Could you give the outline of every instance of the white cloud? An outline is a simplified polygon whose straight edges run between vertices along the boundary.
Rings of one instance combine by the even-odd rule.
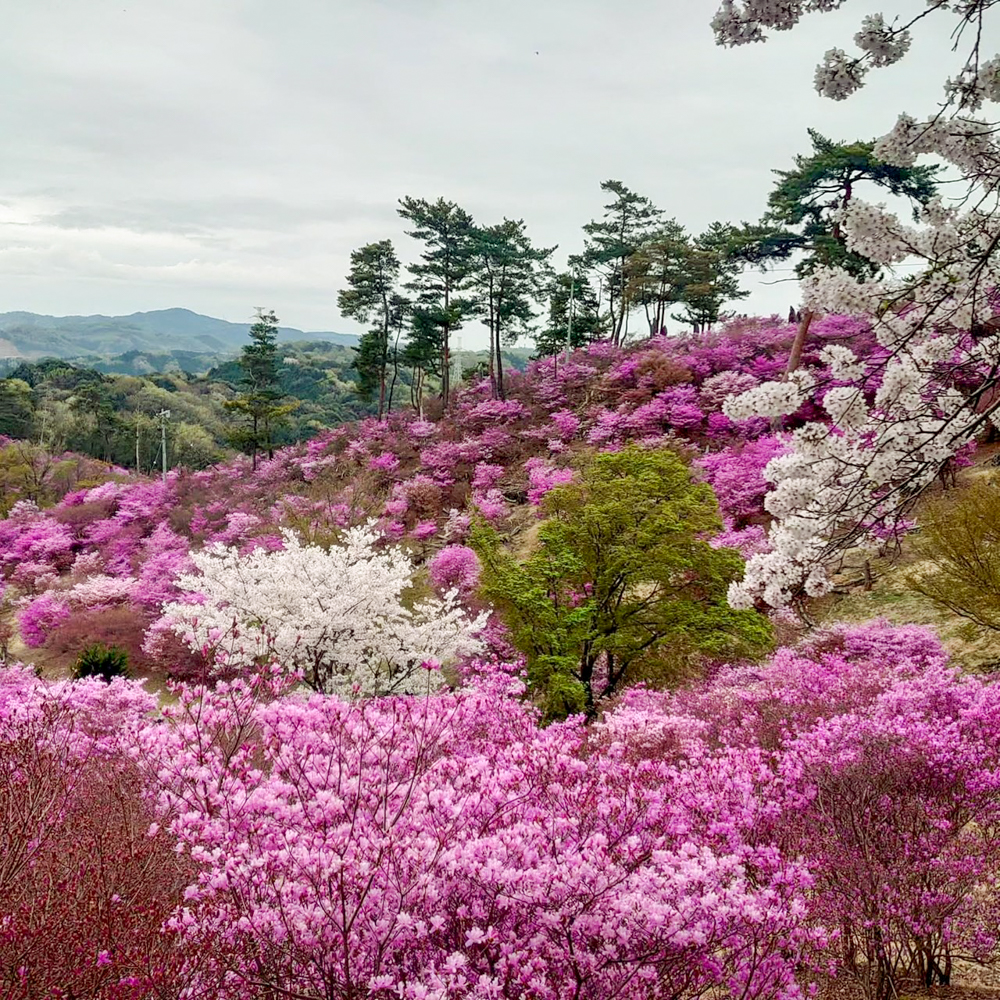
[[[523,216],[539,244],[560,244],[560,256],[580,249],[580,225],[601,212],[600,180],[617,177],[696,231],[712,221],[758,218],[774,175],[808,146],[807,125],[837,138],[871,137],[889,129],[898,110],[925,112],[937,103],[940,83],[953,66],[947,38],[917,37],[911,56],[877,75],[859,96],[839,105],[821,99],[811,90],[812,70],[827,47],[848,43],[869,4],[807,19],[802,27],[763,46],[717,50],[708,27],[714,1],[486,0],[218,0],[90,0],[85,4],[38,0],[7,11],[0,46],[0,128],[7,139],[0,197],[0,304],[47,313],[116,312],[180,305],[232,319],[244,319],[256,304],[272,305],[287,323],[306,329],[351,329],[334,307],[351,249],[372,239],[395,238],[404,257],[414,252],[394,211],[400,196],[452,197],[484,221]],[[793,284],[766,285],[748,275],[753,295],[739,310],[783,313],[798,296]]]

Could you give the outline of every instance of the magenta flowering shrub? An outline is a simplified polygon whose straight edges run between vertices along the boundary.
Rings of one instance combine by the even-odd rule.
[[[759,998],[798,996],[794,965],[813,936],[800,922],[808,878],[799,866],[743,842],[735,827],[724,851],[693,841],[666,762],[640,769],[615,754],[580,756],[585,736],[578,722],[538,730],[534,716],[509,694],[511,680],[428,699],[391,699],[352,705],[330,698],[259,700],[246,685],[225,686],[212,696],[186,694],[147,743],[164,786],[160,800],[173,832],[202,868],[170,926],[205,964],[193,974],[192,987],[225,977],[227,997],[259,996],[259,984],[278,983],[298,996],[363,995],[371,998],[449,996],[645,998],[653,989],[696,994],[714,988]],[[226,750],[253,735],[237,753]]]
[[[869,997],[885,997],[904,976],[915,974],[928,984],[946,979],[954,953],[986,956],[996,944],[1000,842],[993,834],[1000,819],[1000,747],[993,734],[1000,721],[1000,686],[952,669],[937,639],[925,629],[874,623],[858,628],[839,627],[819,634],[796,649],[781,649],[766,666],[725,668],[709,682],[674,695],[638,691],[626,699],[608,726],[608,739],[627,740],[641,725],[648,754],[682,755],[696,762],[706,753],[764,753],[773,779],[766,798],[780,806],[769,829],[786,856],[803,858],[814,881],[807,908],[809,922],[836,936],[828,957],[843,973],[858,979]]]
[[[441,549],[431,560],[428,567],[431,583],[441,593],[454,589],[464,596],[471,595],[478,587],[481,569],[479,558],[473,549],[463,545],[453,544]]]
[[[543,497],[555,487],[572,481],[575,474],[572,468],[554,468],[548,465],[540,459],[531,459],[527,464],[529,489],[527,495],[528,503],[534,506],[539,505]]]
[[[180,972],[185,958],[163,925],[182,900],[182,889],[195,874],[193,864],[174,850],[175,840],[164,830],[153,829],[154,805],[135,754],[138,736],[148,725],[154,701],[139,685],[118,679],[105,683],[97,679],[46,685],[25,668],[0,669],[0,807],[4,816],[0,832],[0,994],[5,998],[66,997],[134,998],[178,995],[185,984]]]
[[[439,529],[435,520],[426,520],[418,523],[410,533],[413,538],[419,541],[425,541],[433,537]]]
[[[493,489],[504,476],[508,469],[502,465],[483,462],[476,465],[471,485],[473,491],[483,491]]]
[[[479,514],[488,521],[495,524],[500,522],[509,514],[509,506],[503,494],[497,489],[491,489],[479,492],[474,492],[471,497],[472,505]]]
[[[573,439],[578,432],[581,422],[579,418],[570,410],[556,410],[551,415],[551,425],[556,437],[565,442]]]
[[[16,615],[21,637],[27,646],[35,648],[42,646],[50,633],[70,617],[70,607],[68,602],[60,597],[57,592],[47,591],[39,596],[29,600]]]
[[[772,458],[785,453],[787,447],[779,436],[773,435],[745,442],[703,455],[697,463],[715,492],[722,516],[732,518],[735,526],[745,526],[748,519],[760,516],[763,512],[763,501],[769,486],[763,472]]]
[[[530,411],[524,403],[517,399],[497,400],[490,399],[477,404],[468,410],[467,418],[472,425],[493,426],[510,423],[524,419],[530,416]]]
[[[392,452],[386,451],[369,460],[369,469],[391,473],[395,472],[399,467],[400,463],[399,458]]]

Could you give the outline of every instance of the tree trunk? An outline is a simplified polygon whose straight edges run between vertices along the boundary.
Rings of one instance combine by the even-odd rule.
[[[444,408],[448,408],[450,397],[450,333],[449,326],[445,325],[443,330],[442,359],[442,400]]]
[[[391,413],[394,390],[398,376],[398,348],[399,332],[397,332],[393,353],[393,370],[392,379],[389,387],[387,405],[387,413]]]
[[[787,379],[799,366],[807,334],[814,314],[811,310],[806,310],[803,314],[799,327],[792,345],[783,380]]]
[[[495,399],[499,398],[496,374],[495,352],[493,331],[491,326],[490,332],[489,347],[489,376],[491,387],[491,397]]]
[[[505,392],[503,374],[503,367],[500,338],[501,332],[498,325],[496,332],[496,369],[497,379],[496,383],[499,399],[505,400]]]

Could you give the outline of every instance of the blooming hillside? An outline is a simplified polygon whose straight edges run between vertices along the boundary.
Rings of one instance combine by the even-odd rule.
[[[444,546],[463,542],[473,511],[500,527],[515,530],[550,488],[569,479],[582,451],[615,449],[626,443],[686,445],[717,495],[726,530],[717,543],[737,547],[748,555],[766,548],[763,467],[785,447],[766,420],[750,416],[734,423],[720,409],[726,398],[782,376],[795,328],[772,321],[743,320],[718,331],[680,339],[656,338],[621,350],[599,342],[569,357],[533,363],[525,373],[510,373],[506,400],[491,399],[487,382],[464,388],[450,414],[435,423],[404,414],[345,425],[278,453],[253,474],[245,459],[197,472],[173,471],[165,481],[118,476],[98,486],[71,490],[47,510],[19,502],[0,526],[0,564],[7,610],[15,612],[21,639],[48,663],[68,663],[85,643],[100,638],[126,646],[139,670],[184,674],[197,669],[196,657],[175,642],[144,642],[164,603],[178,598],[177,577],[193,569],[190,552],[218,542],[241,551],[282,548],[282,529],[293,528],[306,540],[327,541],[337,530],[373,519],[385,540],[403,544],[419,564]],[[830,316],[814,324],[803,362],[819,378],[836,384],[822,348],[849,340],[858,354],[871,343],[863,323]],[[797,419],[823,417],[813,404],[805,405]]]
[[[518,659],[482,603],[488,565],[465,543],[486,532],[513,550],[554,541],[536,515],[617,463],[649,475],[657,455],[685,481],[715,547],[768,553],[765,470],[807,421],[827,421],[823,395],[844,383],[842,340],[864,359],[851,377],[867,392],[868,364],[879,359],[864,325],[831,316],[815,323],[802,367],[820,390],[782,425],[739,410],[760,386],[782,380],[795,328],[754,320],[683,340],[658,338],[618,350],[601,343],[511,377],[506,400],[491,399],[489,384],[468,386],[438,422],[400,415],[338,427],[251,470],[248,460],[152,480],[111,472],[95,486],[66,478],[45,507],[21,499],[0,523],[0,569],[9,642],[46,666],[47,680],[16,664],[0,671],[0,803],[15,820],[0,835],[0,993],[25,999],[63,994],[116,998],[194,996],[454,1000],[636,999],[706,993],[757,1000],[800,1000],[817,973],[850,978],[870,1000],[887,1000],[907,976],[947,983],[955,954],[986,961],[996,945],[1000,782],[1000,688],[960,673],[930,631],[881,623],[830,628],[756,662],[720,666],[665,690],[631,681],[593,711],[544,726],[543,707],[525,689],[552,666],[550,651]],[[159,702],[135,680],[56,680],[95,639],[124,647],[139,673],[181,681]],[[571,639],[590,594],[574,580],[558,622]],[[651,603],[641,585],[618,591],[618,602]],[[692,542],[727,564],[738,558],[709,549],[700,526]],[[629,652],[611,642],[600,670]],[[708,602],[711,580],[697,579],[695,601]]]

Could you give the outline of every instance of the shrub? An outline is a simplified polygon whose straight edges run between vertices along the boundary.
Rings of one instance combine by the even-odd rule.
[[[129,660],[127,652],[119,646],[107,646],[102,643],[94,643],[86,648],[79,656],[74,667],[74,677],[78,679],[98,677],[108,682],[115,677],[129,677]]]
[[[972,627],[985,631],[1000,631],[1000,486],[994,480],[975,484],[959,493],[951,492],[929,505],[920,517],[921,532],[917,550],[933,565],[928,572],[910,574],[907,582],[910,587],[970,622]]]

